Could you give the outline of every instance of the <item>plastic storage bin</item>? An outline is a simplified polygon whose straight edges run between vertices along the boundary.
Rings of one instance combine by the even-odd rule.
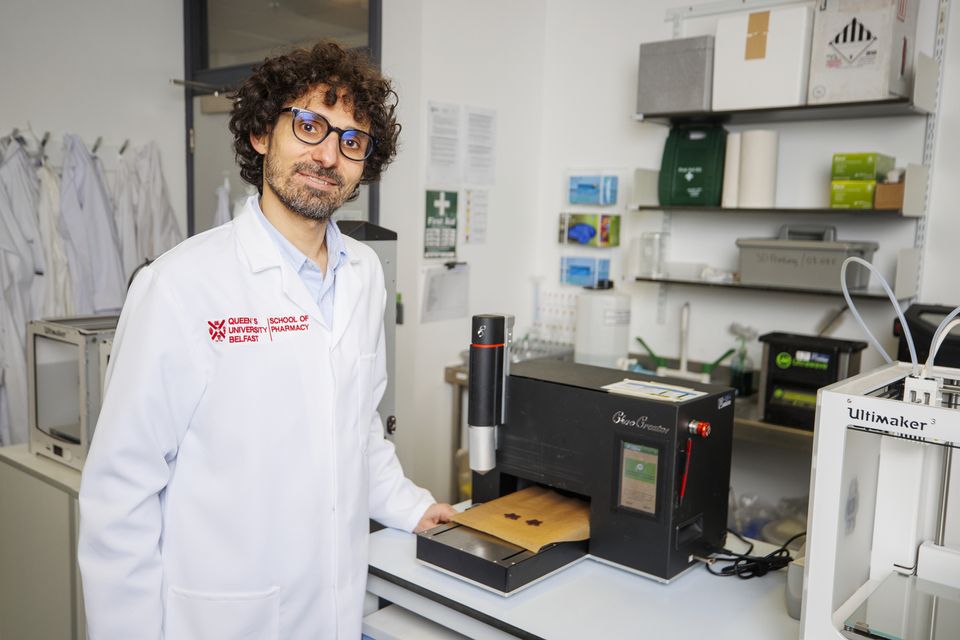
[[[776,286],[837,291],[841,290],[840,277],[841,265],[847,257],[856,256],[870,262],[879,245],[875,242],[837,241],[835,227],[793,227],[784,224],[777,238],[747,239],[738,239],[740,280],[743,284]],[[862,289],[868,285],[870,272],[861,265],[854,264],[847,268],[847,284],[850,289]]]

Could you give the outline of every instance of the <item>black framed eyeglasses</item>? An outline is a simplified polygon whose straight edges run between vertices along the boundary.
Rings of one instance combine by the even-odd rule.
[[[300,141],[309,145],[317,145],[323,142],[332,131],[337,133],[339,141],[339,150],[344,157],[356,161],[363,161],[371,155],[375,146],[375,140],[371,135],[363,131],[351,128],[343,129],[334,126],[323,116],[311,111],[294,107],[280,108],[280,113],[290,112],[293,116],[292,124],[294,136]]]

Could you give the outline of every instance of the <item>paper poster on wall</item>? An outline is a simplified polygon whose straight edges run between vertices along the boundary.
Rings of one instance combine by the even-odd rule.
[[[496,110],[466,107],[466,139],[464,181],[469,184],[484,185],[492,185],[495,180],[496,126]]]
[[[489,191],[480,189],[469,189],[464,191],[464,243],[469,244],[485,244],[487,235],[488,205]]]
[[[465,262],[449,266],[439,266],[426,269],[424,273],[424,294],[421,311],[421,322],[423,323],[467,317],[468,308],[469,276],[469,266]]]
[[[461,177],[460,162],[461,142],[460,105],[441,103],[428,101],[428,144],[427,179],[428,183],[441,184],[459,184]]]
[[[458,195],[456,191],[434,191],[426,191],[425,216],[424,255],[428,258],[451,258],[456,256],[457,229]]]

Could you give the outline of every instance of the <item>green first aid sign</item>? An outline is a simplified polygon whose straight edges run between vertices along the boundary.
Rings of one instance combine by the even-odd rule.
[[[426,192],[425,213],[424,255],[429,258],[434,257],[456,257],[458,192],[452,191],[428,191]]]

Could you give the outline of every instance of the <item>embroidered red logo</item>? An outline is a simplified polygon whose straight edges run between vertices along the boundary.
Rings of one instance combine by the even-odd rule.
[[[210,338],[212,342],[233,344],[242,343],[255,343],[274,340],[274,334],[283,334],[287,332],[304,332],[310,329],[310,316],[306,314],[300,315],[286,315],[268,316],[265,323],[261,323],[261,319],[253,316],[233,316],[220,320],[207,321]]]
[[[208,330],[212,341],[217,342],[222,342],[226,336],[226,327],[225,329],[226,320],[220,320],[218,321],[208,321],[209,326]]]

